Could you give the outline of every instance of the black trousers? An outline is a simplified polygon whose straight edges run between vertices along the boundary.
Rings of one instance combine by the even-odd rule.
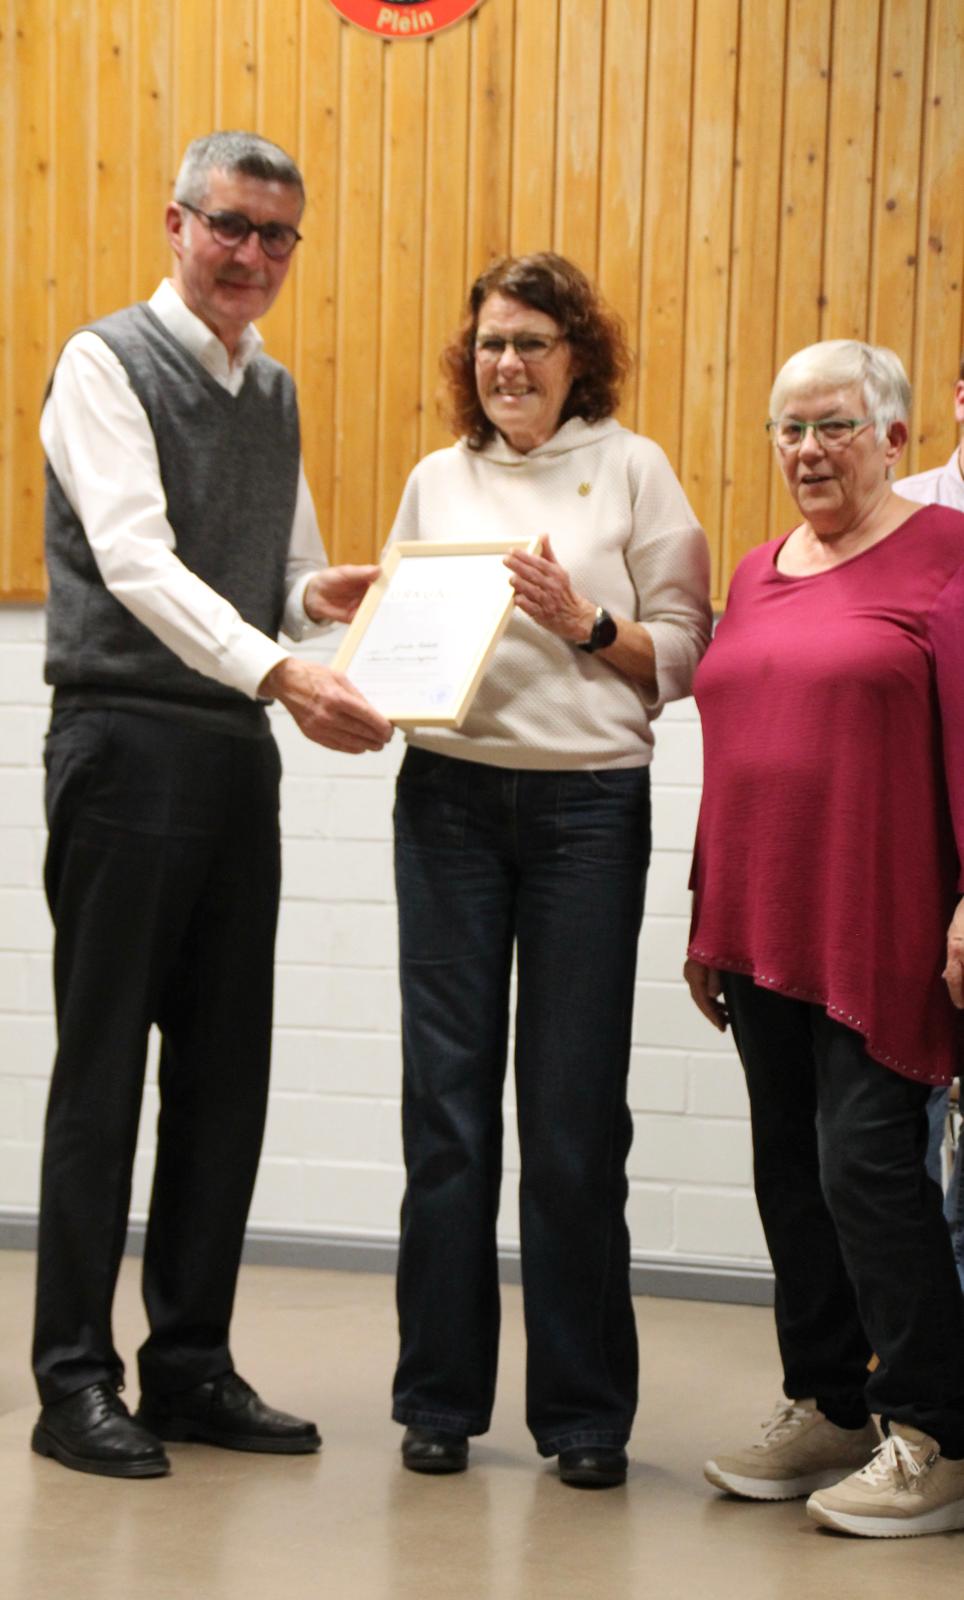
[[[55,930],[54,970],[58,1044],[47,1115],[40,1214],[34,1368],[41,1399],[51,1403],[95,1381],[122,1382],[124,1367],[111,1336],[111,1307],[126,1231],[149,1031],[157,1023],[162,1037],[157,1151],[142,1282],[151,1333],[138,1355],[142,1388],[157,1393],[176,1392],[231,1369],[228,1333],[245,1226],[263,1135],[269,1072],[274,940],[280,881],[278,752],[271,736],[239,736],[196,720],[70,705],[54,709],[46,749],[49,843],[44,877]]]
[[[830,1019],[822,1008],[764,990],[742,975],[725,973],[724,991],[750,1094],[756,1196],[776,1276],[776,1320],[787,1398],[815,1397],[820,1408],[843,1426],[859,1425],[870,1410],[934,1436],[948,1457],[964,1458],[964,1306],[938,1187],[925,1173],[928,1086],[902,1077],[869,1058],[859,1034]],[[879,1359],[873,1374],[865,1370],[872,1351]]]

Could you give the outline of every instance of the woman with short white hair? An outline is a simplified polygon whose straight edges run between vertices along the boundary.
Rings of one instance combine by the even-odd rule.
[[[776,1278],[776,1320],[786,1394],[759,1443],[707,1462],[708,1480],[735,1495],[767,1501],[803,1497],[814,1520],[838,1530],[880,1538],[964,1528],[964,1308],[937,1186],[924,1171],[928,1091],[958,1070],[964,989],[964,515],[945,507],[912,505],[893,491],[890,477],[907,439],[909,384],[894,352],[853,341],[826,341],[793,355],[775,379],[767,427],[800,519],[790,533],[753,549],[734,574],[726,613],[693,683],[704,732],[704,788],[693,872],[694,912],[686,975],[697,1007],[720,1029],[732,1025],[750,1096],[756,1193]],[[879,1446],[870,1415],[881,1414],[885,1440]]]

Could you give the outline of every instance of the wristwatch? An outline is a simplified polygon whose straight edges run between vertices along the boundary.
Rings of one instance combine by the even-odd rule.
[[[586,653],[591,654],[610,645],[615,641],[617,634],[617,625],[610,613],[603,606],[598,606],[589,639],[578,644],[577,648]]]

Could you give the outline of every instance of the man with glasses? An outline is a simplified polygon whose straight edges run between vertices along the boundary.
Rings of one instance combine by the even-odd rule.
[[[244,1231],[260,1150],[267,1099],[275,928],[279,895],[278,758],[264,702],[280,698],[308,738],[347,754],[382,748],[393,730],[344,679],[319,664],[293,657],[276,639],[280,629],[295,640],[325,621],[350,619],[378,568],[327,566],[301,461],[297,401],[290,374],[265,356],[252,321],[271,306],[287,275],[305,202],[301,173],[281,149],[250,133],[217,133],[189,145],[166,216],[174,273],[149,300],[106,317],[68,340],[51,380],[40,429],[47,458],[48,680],[55,688],[46,754],[49,843],[44,877],[55,930],[55,986],[59,1041],[47,1118],[40,1213],[34,1367],[42,1404],[32,1448],[77,1470],[119,1477],[160,1476],[170,1469],[161,1440],[196,1440],[233,1449],[289,1454],[318,1450],[316,1426],[268,1407],[233,1369],[228,1333]],[[149,1029],[160,1029],[160,1119],[142,1279],[150,1332],[139,1353],[141,1407],[133,1418],[119,1396],[124,1368],[111,1336],[111,1307],[126,1229]]]

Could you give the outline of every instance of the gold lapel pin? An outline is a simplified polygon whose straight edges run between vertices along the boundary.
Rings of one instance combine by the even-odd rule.
[[[579,495],[585,497],[590,493],[591,485],[587,482],[582,482],[578,487],[578,491]]]

